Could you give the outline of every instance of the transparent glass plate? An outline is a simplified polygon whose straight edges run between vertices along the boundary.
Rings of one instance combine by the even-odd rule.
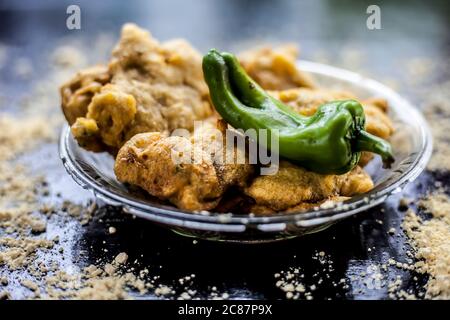
[[[424,169],[430,157],[432,149],[432,138],[426,122],[418,110],[392,90],[378,82],[349,71],[309,61],[298,61],[298,67],[302,70],[310,73],[322,87],[349,90],[362,99],[375,96],[387,99],[389,103],[389,115],[395,124],[395,132],[391,139],[396,161],[390,169],[383,169],[379,157],[375,157],[365,168],[375,182],[375,188],[366,194],[353,197],[341,205],[330,208],[322,208],[306,212],[280,214],[264,217],[255,217],[247,215],[211,213],[204,215],[184,211],[160,201],[143,192],[127,186],[117,181],[113,172],[114,160],[110,154],[89,152],[81,148],[73,138],[67,125],[63,128],[60,139],[60,156],[66,169],[76,182],[84,188],[93,192],[96,197],[111,205],[122,207],[124,211],[165,226],[182,235],[212,240],[247,242],[259,242],[286,239],[322,230],[343,219],[381,203],[390,195],[400,190],[405,184],[414,180]]]

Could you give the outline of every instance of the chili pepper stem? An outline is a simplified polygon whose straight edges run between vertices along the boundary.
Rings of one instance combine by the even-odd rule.
[[[389,168],[390,166],[395,160],[393,156],[391,146],[389,143],[382,139],[367,132],[367,131],[361,130],[355,140],[355,151],[367,151],[372,152],[378,154],[382,157],[383,163],[383,168]]]

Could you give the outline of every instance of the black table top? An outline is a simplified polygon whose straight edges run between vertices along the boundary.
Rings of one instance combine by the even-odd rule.
[[[419,57],[435,61],[447,61],[449,49],[449,5],[444,1],[437,1],[432,5],[417,1],[408,2],[407,6],[399,2],[381,2],[382,29],[370,31],[366,27],[366,9],[370,1],[232,1],[170,1],[97,2],[79,0],[82,16],[82,30],[69,31],[65,25],[67,5],[59,1],[42,1],[0,2],[0,43],[9,46],[12,58],[29,58],[35,68],[32,78],[24,80],[13,75],[8,64],[0,69],[0,95],[8,101],[0,110],[19,113],[19,101],[46,72],[49,52],[59,43],[90,43],[105,33],[117,38],[122,24],[131,20],[148,29],[161,40],[177,37],[186,38],[202,51],[212,47],[230,50],[248,47],[255,43],[292,41],[301,45],[302,58],[312,60],[320,58],[331,64],[358,69],[382,82],[399,83],[398,91],[414,103],[416,98],[413,89],[405,85],[408,76],[401,62]],[[376,285],[371,275],[380,272],[386,281],[402,278],[401,288],[416,294],[422,291],[427,277],[388,264],[388,259],[409,262],[407,239],[400,228],[405,212],[398,209],[400,198],[405,197],[415,200],[434,188],[437,180],[448,183],[448,175],[425,172],[414,182],[379,206],[344,221],[320,233],[286,241],[257,245],[247,245],[211,242],[182,237],[142,219],[132,217],[112,207],[100,204],[93,219],[84,227],[75,219],[61,219],[56,216],[48,221],[47,232],[58,236],[65,252],[56,257],[54,253],[41,253],[41,259],[58,259],[66,269],[114,259],[119,252],[126,252],[131,262],[138,260],[136,269],[148,267],[150,274],[160,276],[160,281],[172,285],[182,293],[183,287],[177,280],[187,275],[196,274],[188,288],[196,290],[198,297],[208,297],[214,285],[220,293],[226,292],[233,298],[285,298],[285,293],[276,286],[275,273],[292,268],[301,268],[305,285],[317,285],[312,294],[315,299],[389,299],[388,287]],[[23,160],[37,172],[45,174],[51,193],[43,200],[57,202],[67,199],[87,204],[94,197],[76,185],[65,172],[58,156],[56,143],[49,143],[23,156]],[[23,270],[12,271],[0,264],[0,274],[12,279],[6,287],[14,299],[26,297],[31,293],[20,285],[19,279],[31,276]],[[107,231],[113,225],[118,231],[112,235]],[[331,263],[322,263],[321,251]],[[394,236],[387,232],[392,228],[397,229]],[[435,78],[449,77],[444,72]],[[144,297],[156,297],[151,292]]]

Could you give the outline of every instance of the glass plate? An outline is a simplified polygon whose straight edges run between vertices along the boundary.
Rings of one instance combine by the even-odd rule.
[[[187,212],[162,202],[140,191],[127,187],[116,180],[113,170],[114,160],[112,156],[106,153],[93,153],[80,148],[72,136],[67,125],[63,128],[60,139],[60,156],[66,169],[76,182],[84,188],[93,192],[96,197],[113,206],[121,206],[124,211],[165,226],[182,235],[212,240],[247,242],[259,242],[286,239],[322,230],[343,219],[381,203],[390,195],[401,190],[405,184],[414,180],[424,169],[430,157],[432,149],[432,138],[426,122],[418,110],[392,90],[378,82],[349,71],[309,61],[298,61],[298,68],[311,74],[320,86],[328,88],[349,90],[362,99],[374,96],[386,98],[389,103],[389,115],[395,124],[395,132],[391,139],[396,160],[390,169],[383,169],[379,157],[375,157],[365,168],[374,180],[375,188],[366,194],[353,197],[341,205],[330,208],[322,208],[306,212],[283,214],[265,217],[256,217],[245,215],[212,213],[204,215]]]

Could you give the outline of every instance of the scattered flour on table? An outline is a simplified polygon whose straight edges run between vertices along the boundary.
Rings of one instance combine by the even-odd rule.
[[[426,298],[446,299],[450,299],[450,197],[441,191],[427,196],[419,204],[426,212],[432,215],[431,219],[425,220],[418,216],[413,210],[409,210],[406,215],[402,226],[410,239],[412,244],[415,249],[415,257],[419,260],[415,264],[416,271],[429,274],[430,278],[426,286]]]
[[[430,278],[426,286],[426,299],[450,299],[450,198],[444,189],[438,189],[424,197],[419,203],[419,207],[432,217],[420,217],[413,209],[408,210],[402,226],[410,240],[417,260],[415,267],[416,271],[429,274]],[[450,127],[450,80],[437,81],[437,84],[422,86],[417,88],[419,94],[423,99],[423,109],[433,135],[433,153],[427,168],[430,172],[450,173],[450,137],[448,132]],[[432,63],[422,61],[422,65],[415,60],[414,64],[420,76],[429,75]],[[450,61],[444,72],[450,73]],[[441,185],[437,180],[435,185]],[[439,67],[445,69],[444,65]]]

